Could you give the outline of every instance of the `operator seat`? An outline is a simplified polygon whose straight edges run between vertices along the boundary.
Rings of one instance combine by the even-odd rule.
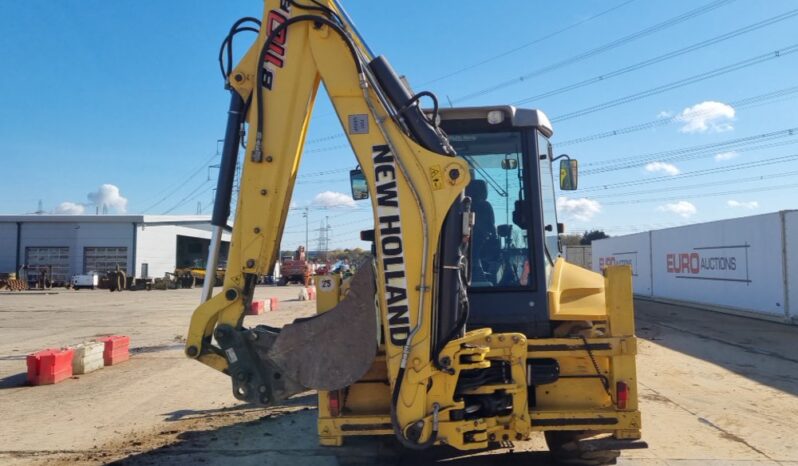
[[[487,262],[494,259],[498,248],[498,239],[496,234],[495,215],[492,205],[487,200],[488,192],[486,180],[473,179],[466,188],[465,193],[472,199],[471,208],[475,215],[475,221],[472,234],[472,285],[479,286],[495,286],[495,279],[490,271]]]

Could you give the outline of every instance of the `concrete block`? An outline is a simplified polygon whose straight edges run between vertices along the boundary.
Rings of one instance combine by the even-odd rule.
[[[85,342],[74,347],[72,363],[74,374],[83,374],[91,372],[104,367],[104,350],[105,346],[103,342],[98,342]]]

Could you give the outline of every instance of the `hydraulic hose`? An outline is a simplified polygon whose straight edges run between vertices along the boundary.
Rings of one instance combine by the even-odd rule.
[[[398,371],[396,381],[391,399],[391,422],[396,437],[403,446],[409,449],[416,450],[424,450],[432,446],[437,439],[438,431],[438,427],[437,420],[439,407],[436,402],[433,416],[434,418],[431,435],[427,440],[421,443],[416,443],[411,441],[406,438],[400,426],[396,410],[398,405],[402,381],[404,380],[405,367],[400,367]]]
[[[263,124],[263,78],[264,68],[261,64],[269,47],[276,37],[284,31],[289,26],[296,23],[306,21],[311,21],[317,24],[327,25],[341,37],[348,48],[353,58],[359,76],[363,81],[363,67],[356,52],[355,47],[348,35],[339,25],[327,18],[316,15],[299,15],[301,16],[291,17],[273,29],[265,41],[258,55],[258,62],[257,77],[255,85],[257,120],[257,127],[255,147],[253,149],[253,153],[259,158],[262,146]]]

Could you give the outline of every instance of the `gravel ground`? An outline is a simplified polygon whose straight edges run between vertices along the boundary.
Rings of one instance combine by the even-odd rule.
[[[175,463],[301,465],[416,465],[440,462],[468,465],[495,464],[550,464],[541,438],[516,443],[512,449],[465,454],[440,447],[420,454],[400,450],[390,438],[362,438],[350,440],[341,449],[317,446],[315,395],[308,392],[283,405],[266,409],[242,404],[233,399],[228,378],[181,355],[189,318],[198,301],[199,289],[142,292],[62,291],[51,294],[0,294],[0,462],[4,464],[103,464],[117,461],[123,464],[171,464]],[[645,437],[650,449],[625,452],[618,464],[665,465],[798,465],[798,328],[649,301],[637,301],[638,333],[641,339],[638,367]],[[132,358],[129,362],[77,377],[52,386],[24,387],[25,354],[42,348],[71,344],[106,334],[131,335]],[[247,323],[283,324],[313,313],[313,303],[297,301],[299,287],[260,287],[255,297],[277,296],[280,300],[280,310],[247,319]]]

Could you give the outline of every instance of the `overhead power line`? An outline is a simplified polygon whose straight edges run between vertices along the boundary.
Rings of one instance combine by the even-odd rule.
[[[773,179],[798,175],[798,170],[782,171],[761,175],[748,177],[729,179],[725,179],[712,182],[706,182],[698,184],[688,185],[671,186],[660,188],[635,191],[629,191],[617,193],[612,193],[593,195],[589,199],[598,199],[627,198],[631,196],[646,195],[655,193],[674,192],[695,189],[702,189],[713,186],[724,186],[761,181],[769,181]]]
[[[336,139],[342,138],[346,136],[344,133],[339,133],[341,134],[338,134],[326,136],[316,138],[306,141],[305,145],[310,145],[315,144],[320,142],[324,142]]]
[[[419,86],[425,86],[458,75],[507,56],[511,54],[537,44],[601,17],[632,3],[637,0],[626,0],[612,7],[547,34],[529,42],[522,44],[500,53],[488,57],[479,61],[453,71],[448,72],[441,76],[426,81],[419,84]],[[315,138],[307,141],[306,144],[311,145],[345,137],[344,133]],[[335,115],[334,111],[318,116],[323,118]]]
[[[556,147],[561,147],[616,136],[622,135],[666,125],[676,122],[680,122],[684,119],[679,113],[670,117],[656,119],[633,125],[578,137],[556,143]],[[798,86],[790,87],[729,102],[729,105],[736,109],[751,107],[760,104],[766,104],[780,101],[798,94]],[[709,115],[712,112],[709,110],[692,114],[697,117]]]
[[[325,147],[317,148],[306,150],[302,153],[308,154],[309,153],[316,153],[342,149],[351,149],[351,146],[348,144],[342,144],[340,145],[331,146]]]
[[[504,81],[452,100],[458,102],[475,98],[515,84],[521,83],[530,78],[538,76],[597,55],[674,26],[691,19],[707,13],[730,3],[735,0],[716,0],[687,12],[602,45],[543,67],[531,72],[512,79]]]
[[[622,135],[644,130],[667,125],[676,122],[682,121],[682,116],[678,114],[670,117],[656,119],[637,124],[605,131],[561,141],[554,143],[558,147],[564,147],[570,145],[616,136]],[[793,86],[765,93],[756,95],[729,102],[728,104],[736,109],[752,107],[759,105],[772,103],[784,100],[787,98],[795,97],[798,92],[798,86]],[[318,139],[319,141],[333,139],[346,136],[342,134],[340,135],[334,135]],[[693,113],[696,117],[708,115],[712,111],[708,111]],[[323,148],[325,150],[339,149],[346,146],[334,146]],[[301,177],[313,177],[318,175],[315,173],[301,175]],[[336,169],[336,172],[344,172],[350,169]]]
[[[592,174],[615,170],[642,166],[653,161],[670,161],[682,157],[710,152],[714,154],[719,151],[737,150],[749,144],[761,145],[762,143],[784,138],[791,138],[798,137],[798,126],[781,130],[732,139],[715,143],[704,144],[639,155],[628,156],[583,164],[589,167],[596,167],[583,170],[582,174]]]
[[[173,188],[168,190],[167,194],[166,194],[159,200],[148,207],[141,212],[143,213],[148,212],[160,204],[174,195],[182,188],[186,185],[199,174],[203,172],[203,170],[207,169],[208,164],[216,157],[218,156],[218,154],[214,154],[199,166],[197,169],[190,173],[188,177],[183,181]]]
[[[534,45],[538,44],[593,20],[597,19],[603,16],[621,8],[631,3],[636,0],[628,0],[581,20],[530,41],[484,59],[453,71],[447,73],[436,78],[421,83],[420,86],[425,86],[463,73],[492,62]]]
[[[656,198],[636,199],[629,199],[621,201],[616,201],[603,203],[604,206],[621,205],[647,203],[673,201],[685,200],[686,197],[693,198],[698,198],[724,196],[735,194],[760,192],[764,192],[778,190],[789,189],[798,187],[798,183],[793,183],[782,185],[743,189],[695,194],[688,196],[681,195],[677,196]]]
[[[212,186],[208,186],[204,191],[198,192],[201,189],[206,186],[208,182],[206,181],[199,185],[193,190],[169,209],[163,212],[162,215],[168,214],[177,209],[181,207],[187,203],[194,200],[215,188]]]
[[[695,75],[663,85],[640,92],[564,114],[552,118],[551,122],[560,122],[628,103],[702,81],[756,65],[771,60],[785,56],[793,53],[798,52],[798,44],[794,44],[789,46],[706,72]]]
[[[567,92],[604,81],[628,73],[698,50],[772,25],[798,15],[798,8],[773,17],[697,43],[624,67],[566,86],[515,101],[513,105],[520,105]]]
[[[338,168],[319,171],[301,174],[297,178],[301,179],[302,178],[315,178],[315,177],[341,173],[348,172],[352,169],[348,167],[341,167],[343,168]]]
[[[798,155],[787,155],[785,156],[773,157],[763,160],[749,162],[721,167],[716,167],[685,172],[675,175],[666,175],[648,178],[641,178],[633,180],[591,186],[579,189],[580,193],[588,193],[596,191],[641,185],[648,185],[660,182],[681,180],[683,179],[712,174],[723,173],[785,163],[798,160]]]
[[[592,198],[597,197],[613,197],[617,195],[615,194],[592,196],[591,193],[598,190],[604,191],[638,185],[657,185],[674,181],[678,181],[684,178],[722,173],[754,168],[780,163],[787,163],[792,162],[795,157],[789,156],[761,160],[758,160],[738,165],[731,165],[687,172],[680,173],[675,175],[666,175],[651,177],[640,178],[633,181],[626,181],[615,183],[604,183],[604,184],[580,188],[580,193],[585,193]],[[761,149],[798,143],[798,141],[787,141],[781,143],[766,145],[739,150],[741,153],[750,150],[761,150]],[[518,188],[521,184],[517,182],[512,182],[509,186],[512,189]],[[619,196],[624,194],[616,194]]]

